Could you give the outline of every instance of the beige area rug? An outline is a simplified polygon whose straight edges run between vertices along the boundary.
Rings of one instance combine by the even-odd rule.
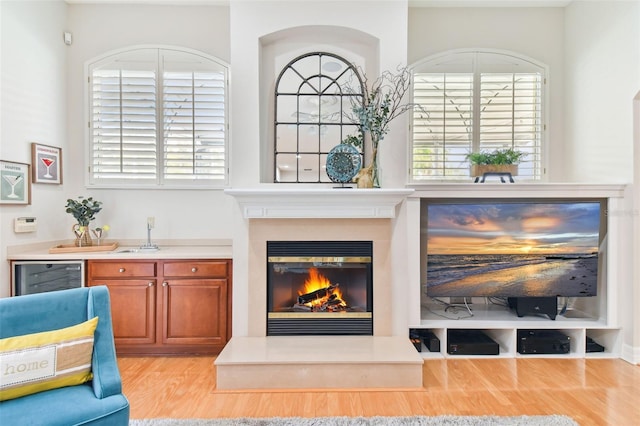
[[[432,417],[422,416],[392,417],[330,417],[308,418],[297,417],[279,418],[245,418],[223,419],[147,419],[130,421],[130,426],[437,426],[579,426],[571,417],[559,415],[551,415],[549,416],[514,416],[510,417],[492,416],[436,416]]]

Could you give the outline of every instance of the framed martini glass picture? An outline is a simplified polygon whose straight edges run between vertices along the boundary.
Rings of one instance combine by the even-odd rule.
[[[35,183],[62,184],[62,152],[61,148],[36,143],[32,143],[32,164],[33,182]]]
[[[28,164],[0,160],[0,204],[30,204],[31,200],[31,193],[30,189],[31,178]]]

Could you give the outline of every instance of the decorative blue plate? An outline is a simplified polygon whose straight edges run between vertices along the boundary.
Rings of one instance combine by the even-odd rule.
[[[326,172],[331,181],[344,184],[351,181],[356,175],[360,169],[362,164],[362,159],[358,149],[351,145],[341,143],[330,150],[327,156],[326,163]]]

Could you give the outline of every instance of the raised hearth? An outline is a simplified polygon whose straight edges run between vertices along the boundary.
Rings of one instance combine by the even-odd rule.
[[[268,337],[233,337],[215,361],[217,373],[217,390],[250,389],[282,389],[407,388],[421,388],[423,360],[407,338],[399,337],[349,336],[272,336]]]

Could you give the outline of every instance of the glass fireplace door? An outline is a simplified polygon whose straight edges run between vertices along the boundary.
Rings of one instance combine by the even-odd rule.
[[[370,255],[354,256],[268,256],[267,287],[267,335],[332,335],[341,334],[350,335],[357,334],[372,335],[373,314],[372,309],[372,260],[370,250],[363,253]],[[327,253],[319,249],[318,253]],[[336,254],[342,254],[339,249]]]

